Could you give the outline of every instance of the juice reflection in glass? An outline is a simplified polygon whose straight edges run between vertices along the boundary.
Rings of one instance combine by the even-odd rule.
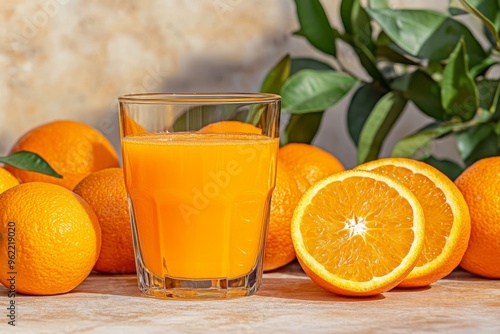
[[[277,135],[279,108],[279,97],[259,94],[257,98],[245,95],[231,96],[226,95],[200,99],[205,106],[202,112],[196,111],[195,117],[189,114],[191,126],[175,126],[184,115],[199,109],[190,95],[187,109],[179,97],[173,99],[174,108],[158,108],[158,103],[151,105],[143,102],[137,107],[121,104],[123,166],[131,210],[140,289],[147,294],[159,297],[188,298],[218,298],[254,294],[260,285],[265,237],[269,214],[269,205],[275,181],[275,171],[279,140]],[[216,123],[227,122],[223,116],[217,114],[217,108],[226,115],[228,106],[241,109],[254,118],[261,134],[227,131],[206,133],[200,130],[212,120]],[[150,130],[155,121],[162,123],[160,132],[157,124]],[[196,123],[196,119],[205,116],[205,120]],[[215,106],[205,107],[211,101]],[[228,103],[223,102],[228,99],[233,100]]]

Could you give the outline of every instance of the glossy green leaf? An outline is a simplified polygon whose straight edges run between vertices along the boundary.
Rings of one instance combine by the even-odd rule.
[[[372,110],[380,99],[388,92],[375,84],[364,84],[359,87],[352,97],[347,112],[347,124],[349,133],[351,138],[355,144],[358,144],[360,135],[363,128],[363,126]]]
[[[0,162],[11,166],[20,169],[44,174],[58,178],[63,178],[63,176],[59,174],[39,155],[35,153],[27,151],[20,151],[0,158]]]
[[[476,127],[461,132],[457,134],[457,146],[461,159],[465,161],[467,159],[478,149],[479,145],[483,142],[494,133],[494,124],[490,123],[481,124]]]
[[[408,58],[408,54],[394,43],[385,32],[381,31],[378,36],[377,39],[376,57],[382,60],[387,60],[391,62],[396,63],[411,65],[418,65],[418,63]]]
[[[338,102],[358,83],[357,79],[348,75],[334,71],[302,70],[291,77],[283,86],[281,91],[283,111],[296,114],[323,111],[334,105]]]
[[[479,98],[480,103],[480,107],[491,111],[495,111],[497,107],[495,103],[495,96],[500,86],[500,81],[498,80],[483,79],[476,82]]]
[[[479,106],[479,99],[477,87],[469,72],[467,63],[465,42],[461,39],[452,53],[443,72],[442,89],[442,104],[447,113],[453,116],[458,116],[465,120],[469,120],[473,117],[476,110]]]
[[[313,112],[315,113],[297,114],[292,115],[287,125],[283,134],[281,134],[281,144],[284,145],[294,142],[297,143],[311,143],[318,131],[322,120],[323,112]]]
[[[429,129],[423,130],[408,136],[399,141],[394,147],[391,156],[398,157],[411,157],[415,154],[422,148],[427,145],[433,140],[447,134],[452,133],[454,124],[448,124],[448,123]]]
[[[486,72],[492,67],[499,64],[499,61],[490,56],[489,56],[479,63],[470,69],[470,74],[472,78],[475,78],[481,75],[485,75]]]
[[[495,50],[496,50],[497,46],[497,42],[496,38],[492,32],[487,28],[484,25],[482,31],[486,37],[491,47]]]
[[[433,166],[439,170],[447,176],[453,181],[463,172],[464,168],[458,164],[450,160],[444,159],[439,159],[431,155],[420,160]]]
[[[478,160],[488,157],[500,155],[500,151],[498,143],[498,138],[497,134],[493,131],[492,131],[480,141],[477,144],[471,152],[467,157],[463,159],[466,165],[469,166]],[[459,140],[463,140],[457,138]]]
[[[261,92],[279,94],[282,86],[290,76],[291,66],[291,59],[289,55],[287,55],[281,59],[268,73],[261,87]]]
[[[353,33],[352,24],[352,14],[351,16],[353,6],[356,1],[354,0],[342,0],[340,6],[340,10],[341,20],[343,24],[344,30],[346,33],[351,35]]]
[[[395,10],[389,9],[375,10],[367,8],[367,13],[380,25],[383,30],[397,45],[410,54],[421,59],[440,60],[447,59],[461,38],[464,38],[467,45],[469,60],[471,65],[475,65],[484,59],[486,55],[485,51],[466,26],[443,13],[427,10]]]
[[[410,74],[410,78],[406,95],[422,112],[429,116],[439,120],[443,120],[447,118],[446,112],[443,108],[441,102],[441,86],[435,81],[425,72],[418,70]]]
[[[349,40],[350,44],[363,45],[373,52],[376,46],[372,38],[373,30],[371,24],[371,20],[365,9],[361,5],[359,0],[342,0],[340,8],[342,22],[344,27],[345,32],[349,35]]]
[[[335,37],[335,33],[329,22],[328,18],[319,0],[295,0],[296,8],[300,26],[300,34],[306,38],[311,44],[319,50],[327,54],[335,56],[336,54]]]
[[[449,7],[448,12],[453,16],[458,16],[470,14],[467,11],[462,8],[454,7]]]
[[[354,49],[359,58],[361,64],[368,74],[376,81],[387,87],[388,85],[384,76],[380,71],[377,66],[377,61],[375,57],[371,51],[365,46],[361,44],[357,45]]]
[[[315,59],[309,58],[292,58],[291,61],[291,68],[290,75],[294,75],[295,74],[301,70],[305,69],[320,70],[334,70],[332,66],[324,62]]]
[[[495,25],[496,21],[497,21],[500,9],[499,3],[495,0],[460,0],[460,1],[464,7],[473,14],[482,20],[485,26],[492,34],[497,42],[496,45],[497,49],[500,49],[500,39],[498,31],[500,27]]]
[[[369,0],[369,7],[375,10],[382,9],[389,9],[390,7],[387,1],[388,0]]]
[[[375,80],[387,86],[386,81],[383,75],[377,67],[377,60],[374,54],[377,47],[372,38],[373,31],[371,23],[370,17],[361,5],[359,0],[344,0],[341,4],[341,15],[346,32],[349,34],[349,42],[358,56],[361,64],[368,74]]]
[[[358,144],[358,152],[357,157],[358,163],[361,163],[372,160],[377,158],[383,142],[404,109],[407,101],[402,95],[394,92],[389,92],[380,99],[373,109],[366,121],[361,132]]]

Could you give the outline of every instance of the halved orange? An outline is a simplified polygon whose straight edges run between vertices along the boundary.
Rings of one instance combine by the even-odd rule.
[[[399,284],[413,268],[422,250],[425,226],[423,211],[418,201],[409,189],[386,176],[371,172],[359,170],[349,170],[332,175],[320,181],[307,190],[297,205],[292,222],[292,237],[299,262],[304,270],[315,283],[329,291],[346,296],[366,296],[375,295],[389,290]]]
[[[424,248],[413,271],[400,283],[398,287],[417,287],[426,286],[446,276],[458,266],[467,248],[470,235],[470,218],[467,203],[456,185],[445,175],[431,165],[416,160],[405,158],[386,158],[368,162],[355,168],[380,173],[402,183],[412,191],[422,206],[426,223],[426,231],[424,241]]]

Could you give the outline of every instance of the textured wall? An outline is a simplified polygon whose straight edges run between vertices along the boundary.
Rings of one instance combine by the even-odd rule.
[[[225,90],[256,90],[266,70],[286,51],[289,32],[292,28],[293,9],[289,1],[243,0],[202,0],[192,1],[170,0],[39,0],[2,0],[0,12],[1,45],[0,50],[0,154],[4,152],[27,129],[52,119],[65,118],[77,119],[96,126],[117,143],[117,124],[116,97],[123,93],[150,91]]]
[[[0,5],[0,154],[5,153],[17,138],[28,129],[50,120],[64,118],[80,120],[99,128],[118,148],[118,127],[116,105],[116,97],[123,93],[152,91],[178,91],[257,90],[266,71],[288,51],[297,56],[309,55],[311,50],[305,41],[289,35],[297,26],[293,0],[141,0],[1,0]],[[355,164],[354,147],[347,135],[345,121],[346,102],[327,113],[320,133],[314,143],[334,153],[349,167]],[[421,126],[426,119],[410,110],[390,137],[398,138]],[[338,1],[323,1],[334,25],[339,26]],[[420,1],[417,6],[446,6],[447,0]],[[408,6],[412,1],[390,0],[394,7]],[[351,60],[346,52],[346,62]]]

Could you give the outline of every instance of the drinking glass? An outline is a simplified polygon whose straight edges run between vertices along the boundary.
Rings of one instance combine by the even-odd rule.
[[[119,106],[122,158],[130,210],[139,289],[146,295],[162,298],[224,298],[254,294],[261,285],[266,231],[268,225],[271,196],[275,183],[277,156],[279,144],[279,122],[281,98],[277,95],[257,93],[156,93],[119,96]]]

